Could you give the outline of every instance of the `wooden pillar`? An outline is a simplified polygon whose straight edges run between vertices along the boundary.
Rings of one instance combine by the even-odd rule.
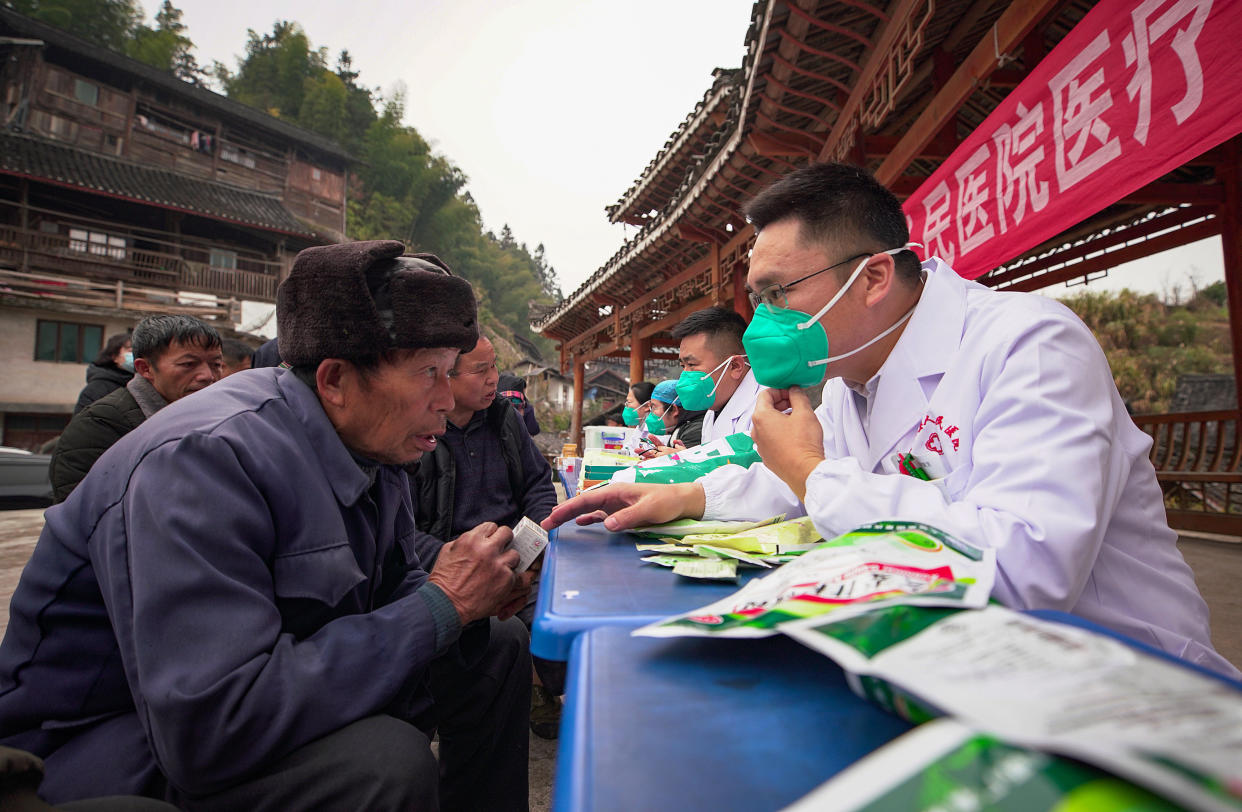
[[[749,322],[753,313],[746,290],[746,274],[740,261],[733,274],[733,310]]]
[[[1242,155],[1242,148],[1237,137],[1226,144],[1226,161],[1217,165],[1216,170],[1224,188],[1225,201],[1219,208],[1223,254],[1224,274],[1226,283],[1235,384],[1238,392],[1238,408],[1242,412],[1242,187],[1238,162]]]
[[[722,276],[721,261],[721,245],[714,241],[710,245],[710,260],[711,264],[710,271],[711,301],[713,305],[724,305],[728,298],[727,293],[723,289],[721,280]]]
[[[640,323],[636,321],[632,326],[630,344],[630,360],[629,381],[631,385],[635,384],[645,379],[644,363],[650,351],[650,338],[640,337],[639,331]]]
[[[585,363],[576,353],[573,357],[573,378],[574,382],[572,418],[570,432],[570,441],[577,444],[580,452],[584,449],[583,440],[583,408],[585,373]]]
[[[19,239],[22,249],[22,257],[19,269],[24,272],[29,272],[29,265],[28,250],[33,241],[33,236],[29,230],[29,185],[27,179],[21,178],[19,182],[20,196],[19,219],[19,225],[22,233]]]

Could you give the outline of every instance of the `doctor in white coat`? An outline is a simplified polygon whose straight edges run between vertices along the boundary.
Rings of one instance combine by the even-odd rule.
[[[906,245],[908,231],[898,201],[863,170],[826,163],[790,173],[762,192],[746,209],[758,233],[747,278],[757,310],[744,344],[759,381],[772,387],[759,395],[751,432],[764,462],[743,470],[726,467],[690,485],[614,485],[579,497],[556,508],[544,525],[551,527],[577,515],[582,523],[600,520],[612,531],[682,517],[728,519],[807,514],[828,538],[867,522],[893,518],[929,522],[977,546],[997,548],[999,570],[993,596],[1011,607],[1065,610],[1232,677],[1240,673],[1211,647],[1208,612],[1165,518],[1162,495],[1148,456],[1151,440],[1128,418],[1104,355],[1088,328],[1063,305],[1040,296],[997,292],[963,279],[939,258],[920,264]],[[813,412],[803,389],[826,377],[822,405]]]
[[[696,312],[687,317],[670,331],[673,338],[679,341],[679,361],[683,370],[677,384],[678,397],[686,408],[707,410],[703,420],[701,444],[706,444],[738,432],[750,433],[757,395],[763,387],[758,383],[746,357],[742,339],[748,323],[739,314],[715,305]]]

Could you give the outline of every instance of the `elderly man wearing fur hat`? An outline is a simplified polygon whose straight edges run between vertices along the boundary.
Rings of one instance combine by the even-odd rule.
[[[0,649],[0,743],[31,751],[45,760],[44,798],[53,803],[109,794],[146,795],[192,809],[525,809],[530,662],[524,626],[510,616],[526,601],[530,576],[514,574],[517,552],[505,552],[511,531],[484,523],[443,548],[430,575],[419,564],[430,540],[415,529],[404,466],[435,448],[453,403],[448,377],[458,353],[472,349],[479,334],[472,288],[431,255],[402,256],[402,244],[385,240],[303,250],[277,295],[281,355],[293,369],[251,369],[172,404],[109,449],[67,501],[46,511],[46,525],[14,596],[8,630]],[[433,728],[441,734],[439,765],[429,747]]]

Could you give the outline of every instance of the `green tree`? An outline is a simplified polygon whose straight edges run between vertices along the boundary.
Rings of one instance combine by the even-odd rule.
[[[140,13],[133,0],[3,0],[5,5],[22,14],[63,29],[94,43],[119,52],[125,52],[127,43],[140,20]]]
[[[307,35],[296,22],[276,21],[272,33],[260,36],[252,29],[247,31],[246,53],[235,74],[217,63],[216,75],[228,96],[241,102],[264,110],[275,116],[296,121],[302,106],[309,82],[325,70],[326,50],[312,51]]]
[[[182,11],[173,6],[170,0],[164,0],[155,18],[156,26],[152,28],[140,23],[135,28],[124,49],[126,54],[147,64],[172,73],[182,80],[195,84],[200,84],[204,73],[193,55],[194,44],[186,33],[186,27],[181,21]]]

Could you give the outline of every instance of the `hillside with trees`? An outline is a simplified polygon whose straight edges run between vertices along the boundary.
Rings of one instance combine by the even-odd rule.
[[[1176,289],[1164,298],[1125,290],[1116,293],[1085,290],[1061,299],[1091,328],[1104,349],[1120,393],[1134,414],[1162,413],[1168,410],[1179,376],[1183,374],[1232,374],[1233,368],[1225,285],[1222,280],[1184,296]]]
[[[545,306],[561,300],[557,271],[548,264],[542,243],[531,249],[505,226],[498,235],[484,229],[481,215],[467,188],[469,178],[446,156],[437,154],[413,126],[405,124],[404,98],[398,93],[388,97],[361,83],[348,52],[342,50],[332,62],[327,46],[315,46],[295,21],[276,21],[268,34],[249,30],[244,54],[233,68],[215,62],[208,70],[199,66],[193,54],[194,44],[178,10],[169,0],[163,0],[153,27],[146,25],[134,0],[0,0],[15,10],[197,84],[213,85],[228,97],[333,139],[360,160],[349,180],[350,197],[347,203],[347,236],[356,239],[401,239],[413,250],[435,253],[475,286],[483,323],[501,338],[521,337],[550,355],[552,344],[529,330],[529,307],[532,302]],[[502,365],[518,361],[511,341],[502,342]]]

